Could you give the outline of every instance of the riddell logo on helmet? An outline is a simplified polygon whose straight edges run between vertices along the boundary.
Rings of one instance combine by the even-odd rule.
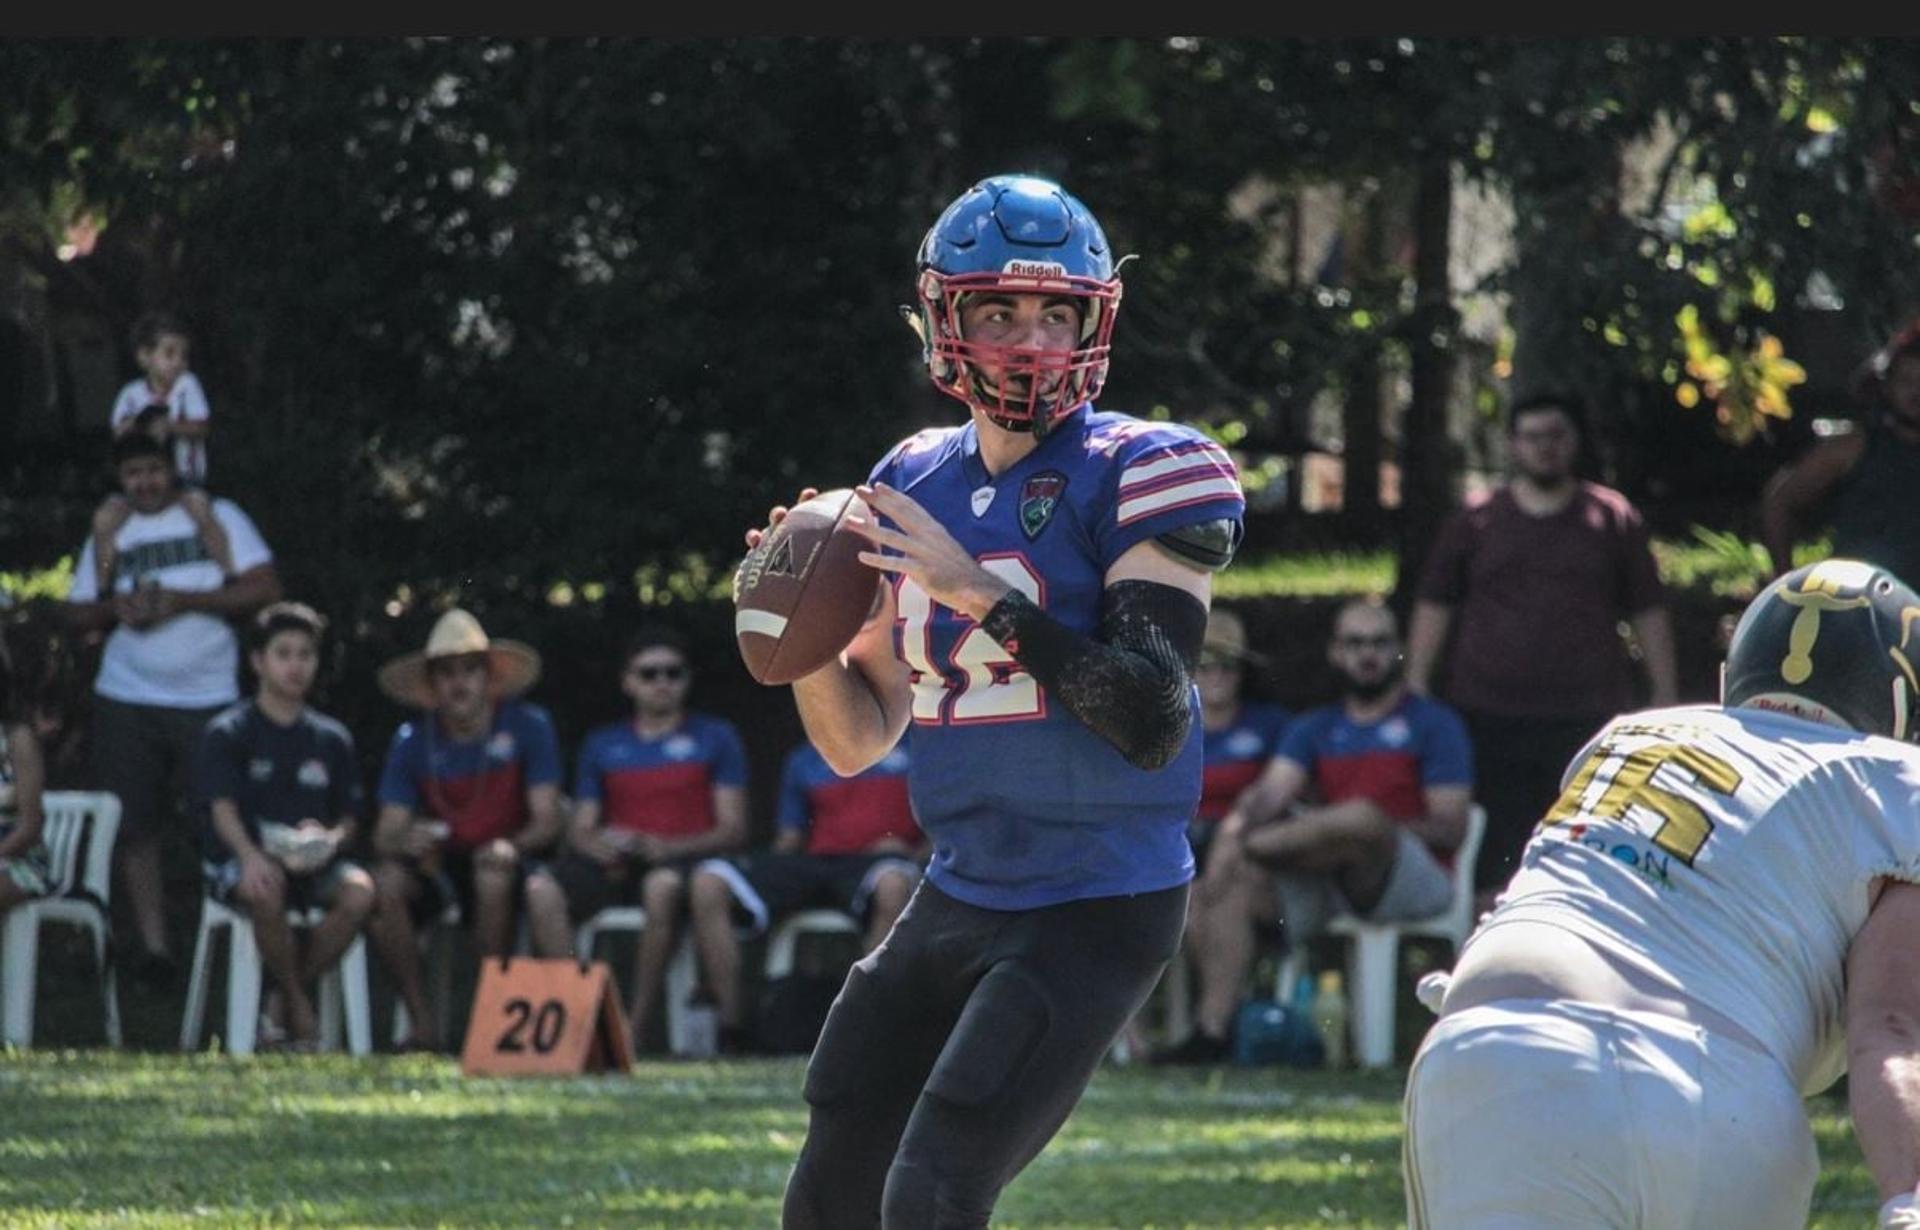
[[[1011,276],[1033,278],[1053,278],[1064,279],[1068,277],[1068,272],[1064,265],[1056,262],[1043,262],[1023,260],[1009,260],[1003,268],[1003,274]]]

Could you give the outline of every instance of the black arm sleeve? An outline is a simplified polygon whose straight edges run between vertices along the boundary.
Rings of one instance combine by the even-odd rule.
[[[980,626],[1072,713],[1138,768],[1158,769],[1171,762],[1184,746],[1190,731],[1189,682],[1206,632],[1207,606],[1182,589],[1146,580],[1123,580],[1104,589],[1100,640],[1067,628],[1017,591],[1009,592],[986,615]]]

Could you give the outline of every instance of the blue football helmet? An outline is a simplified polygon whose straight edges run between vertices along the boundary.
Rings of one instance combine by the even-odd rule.
[[[1080,201],[1051,181],[1033,176],[1001,175],[982,180],[948,206],[925,235],[918,257],[917,307],[908,318],[921,336],[932,381],[940,390],[985,413],[998,426],[1043,436],[1054,422],[1096,396],[1107,374],[1112,330],[1121,292],[1109,245],[1097,221]],[[964,338],[960,311],[968,295],[983,293],[1069,295],[1080,307],[1079,343],[1072,351],[996,345]]]
[[[1830,559],[1796,569],[1773,581],[1752,600],[1736,627],[1729,646],[1722,685],[1723,703],[1785,712],[1862,732],[1920,743],[1920,716],[1915,711],[1920,695],[1920,678],[1914,660],[1920,653],[1913,631],[1920,618],[1920,595],[1883,568],[1858,560]]]

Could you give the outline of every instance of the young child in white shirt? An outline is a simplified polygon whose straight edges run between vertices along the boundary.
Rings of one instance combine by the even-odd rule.
[[[210,408],[199,380],[188,368],[191,340],[183,322],[168,313],[150,312],[139,318],[132,331],[132,345],[143,376],[122,387],[111,412],[114,438],[139,429],[172,444],[175,467],[184,489],[181,501],[214,559],[231,575],[233,554],[224,530],[212,515],[210,499],[204,492],[207,467],[206,445],[211,425]],[[103,501],[93,518],[97,583],[101,593],[111,593],[116,563],[115,536],[131,512],[125,498],[117,492]]]

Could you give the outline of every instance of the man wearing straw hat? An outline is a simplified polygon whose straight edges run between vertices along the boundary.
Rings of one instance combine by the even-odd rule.
[[[435,1046],[422,989],[415,928],[457,899],[481,956],[505,954],[512,945],[517,907],[524,901],[535,956],[571,955],[565,894],[538,856],[553,847],[564,828],[559,793],[562,769],[557,737],[547,710],[518,698],[540,677],[539,653],[521,642],[489,638],[476,617],[456,607],[435,623],[424,650],[395,658],[379,670],[380,688],[397,702],[426,712],[398,727],[381,776],[375,845],[382,858],[376,877],[383,900],[373,939],[393,974],[416,1031],[411,1043]]]
[[[1266,666],[1266,658],[1250,649],[1242,617],[1230,609],[1215,607],[1209,611],[1206,633],[1195,675],[1202,703],[1204,761],[1201,798],[1188,832],[1197,862],[1204,868],[1211,841],[1241,793],[1259,778],[1278,746],[1291,714],[1279,705],[1244,698],[1243,683],[1247,668]]]

